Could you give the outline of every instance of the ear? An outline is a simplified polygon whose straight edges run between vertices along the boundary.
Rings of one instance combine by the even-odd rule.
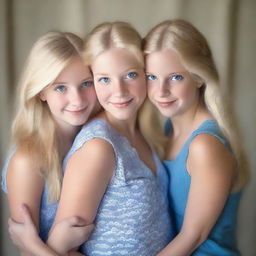
[[[39,94],[39,98],[43,101],[47,101],[46,100],[45,94],[42,90]]]

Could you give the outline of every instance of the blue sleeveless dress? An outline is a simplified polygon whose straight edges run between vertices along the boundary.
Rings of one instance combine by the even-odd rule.
[[[190,176],[186,168],[186,163],[188,155],[190,143],[198,134],[211,134],[217,138],[230,150],[229,144],[228,143],[221,133],[217,123],[213,120],[207,120],[196,130],[192,134],[188,140],[186,141],[178,155],[171,161],[165,161],[163,162],[168,172],[170,180],[169,188],[170,206],[172,208],[177,231],[180,232],[182,226],[190,185]],[[239,203],[241,195],[240,191],[235,193],[231,193],[228,198],[224,208],[221,214],[205,242],[200,245],[194,252],[192,255],[197,256],[238,256],[240,254],[236,246],[235,228]],[[167,130],[169,130],[168,126]]]
[[[39,222],[39,235],[45,243],[48,237],[48,234],[53,223],[55,217],[58,204],[56,203],[50,203],[48,202],[49,200],[47,184],[46,186],[45,184],[41,199],[40,209]],[[4,164],[2,171],[2,179],[1,184],[2,190],[6,193],[8,193],[7,188],[6,179],[7,169],[11,159],[15,152],[15,148],[7,158]]]
[[[64,161],[64,169],[69,158],[73,155],[75,151],[82,147],[84,143],[94,138],[100,138],[105,140],[112,145],[115,155],[116,164],[113,176],[101,201],[95,220],[95,229],[90,238],[81,248],[81,252],[89,256],[103,256],[107,255],[118,256],[122,255],[137,256],[152,256],[157,254],[160,250],[166,246],[173,236],[171,219],[170,218],[167,200],[167,193],[168,187],[166,182],[168,179],[166,172],[157,156],[153,152],[153,156],[157,169],[157,175],[153,174],[151,170],[141,161],[136,150],[132,147],[127,139],[116,131],[104,119],[95,119],[85,125],[76,137],[72,146]]]
[[[101,138],[109,142],[113,147],[116,158],[116,168],[114,174],[100,205],[95,220],[95,229],[90,238],[81,248],[81,252],[88,256],[95,255],[99,256],[104,255],[120,255],[153,256],[168,244],[173,237],[172,222],[169,214],[168,195],[168,177],[165,169],[154,152],[153,154],[154,160],[157,167],[157,175],[153,174],[149,168],[140,160],[136,150],[132,147],[127,139],[118,133],[103,119],[96,119],[85,125],[77,136],[70,150],[64,160],[63,165],[64,170],[68,160],[76,150],[78,150],[87,141],[94,138]],[[48,204],[48,195],[46,184],[42,195],[40,213],[40,237],[46,242],[48,233],[53,223],[58,203]],[[2,188],[7,194],[6,177],[7,168],[14,151],[6,160],[2,173]]]

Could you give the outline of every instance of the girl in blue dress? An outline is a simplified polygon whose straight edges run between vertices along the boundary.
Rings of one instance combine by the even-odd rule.
[[[63,181],[62,192],[56,216],[56,222],[72,216],[79,216],[83,218],[89,223],[95,223],[95,228],[89,239],[80,249],[82,253],[88,256],[115,255],[153,256],[166,246],[172,237],[172,225],[168,209],[166,188],[160,179],[167,179],[164,168],[155,153],[148,145],[140,131],[138,120],[138,112],[146,97],[146,79],[144,71],[144,58],[141,48],[141,38],[135,29],[125,22],[115,22],[100,24],[86,37],[83,57],[86,64],[90,66],[93,73],[95,90],[99,101],[104,110],[81,129],[64,161],[65,175]]]
[[[170,120],[166,126],[166,137],[161,140],[161,146],[165,146],[165,159],[164,163],[169,175],[169,196],[172,210],[175,220],[177,235],[157,256],[185,256],[189,255],[204,256],[208,255],[225,256],[238,256],[239,252],[236,243],[236,220],[241,192],[248,178],[248,170],[245,158],[231,113],[228,110],[228,101],[223,99],[216,68],[207,42],[201,33],[188,22],[181,20],[170,20],[162,23],[153,28],[148,34],[145,39],[144,51],[146,55],[146,67],[148,87],[148,95],[151,101],[164,117]],[[156,132],[156,127],[147,123],[148,135],[151,139],[156,138],[156,142],[152,143],[159,146],[159,141]],[[150,134],[149,128],[154,128]],[[165,138],[166,144],[162,142]]]
[[[7,194],[12,219],[17,222],[24,222],[19,205],[26,204],[30,211],[32,219],[36,227],[35,232],[39,234],[43,241],[47,240],[49,231],[53,222],[61,190],[62,176],[62,168],[61,164],[77,133],[92,113],[97,102],[92,75],[89,69],[83,62],[81,57],[83,45],[83,40],[71,33],[55,32],[48,33],[38,39],[31,49],[19,88],[17,112],[14,119],[12,133],[13,149],[5,163],[2,175],[2,188]],[[80,233],[76,226],[86,223],[71,218],[68,222],[63,221],[64,225],[56,225],[48,242],[58,250],[57,244],[61,245],[60,252],[65,252],[84,241],[83,234],[87,229],[83,227]],[[40,242],[40,246],[35,252],[52,253],[56,253]],[[76,244],[69,245],[69,239],[74,240]],[[31,255],[26,251],[21,251],[22,255]],[[28,240],[29,245],[36,245]],[[25,233],[20,234],[25,238]]]

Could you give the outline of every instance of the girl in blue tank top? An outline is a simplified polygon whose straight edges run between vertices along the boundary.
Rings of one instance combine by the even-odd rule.
[[[66,222],[61,222],[52,229],[51,235],[48,239],[48,234],[53,223],[61,190],[62,174],[62,168],[61,164],[76,135],[96,107],[97,100],[92,75],[88,67],[83,62],[81,57],[83,45],[83,40],[74,34],[56,31],[45,34],[35,42],[31,50],[20,82],[17,112],[13,121],[12,140],[14,144],[13,149],[5,163],[2,174],[2,188],[7,194],[12,223],[17,222],[21,223],[29,219],[21,214],[20,207],[23,203],[29,208],[32,219],[36,227],[32,228],[35,234],[39,233],[40,237],[45,243],[46,239],[57,252],[65,253],[75,246],[80,245],[86,237],[84,235],[85,227],[78,228],[78,225],[85,225],[85,222],[75,218],[71,218]],[[38,242],[39,248],[35,248],[35,255],[40,255],[40,251],[44,255],[56,255],[52,249],[38,239],[32,239]],[[22,255],[27,254],[31,245],[34,251],[36,243],[31,243],[26,228],[20,234],[23,239],[27,238],[27,243],[20,243],[27,248],[21,247]],[[22,224],[17,224],[19,232]],[[12,225],[11,231],[17,230]],[[57,234],[62,233],[62,238]],[[56,241],[60,246],[56,246]],[[29,255],[34,254],[30,251]],[[25,249],[26,253],[22,254]]]
[[[227,112],[227,102],[222,99],[219,85],[218,76],[208,44],[202,34],[189,23],[183,20],[170,20],[161,23],[152,29],[145,38],[144,51],[146,55],[146,66],[148,86],[148,95],[151,101],[165,118],[166,116],[170,121],[166,136],[162,138],[162,146],[166,146],[164,163],[169,175],[169,197],[171,210],[175,218],[176,236],[157,256],[185,256],[189,255],[204,256],[208,255],[223,256],[235,256],[239,255],[235,237],[237,212],[242,189],[246,183],[248,176],[248,171],[246,167],[246,162],[232,118],[231,113]],[[159,147],[159,140],[156,134],[156,125],[152,133],[148,132],[153,144]]]

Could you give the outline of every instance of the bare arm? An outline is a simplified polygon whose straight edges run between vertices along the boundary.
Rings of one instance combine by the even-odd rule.
[[[67,252],[71,249],[78,246],[86,240],[95,226],[91,225],[85,226],[85,221],[81,219],[76,217],[72,217],[64,220],[58,223],[52,231],[54,237],[58,237],[62,234],[66,234],[62,240],[59,240],[59,242],[62,246],[63,251],[60,255],[54,251],[44,243],[43,243],[38,234],[35,226],[33,222],[28,208],[24,204],[20,207],[21,213],[25,222],[21,223],[16,222],[10,218],[8,222],[9,226],[9,230],[10,236],[14,244],[18,246],[22,251],[27,252],[31,255],[38,256],[48,256],[67,255]],[[68,255],[83,255],[78,253],[74,254]]]
[[[42,241],[38,235],[39,223],[39,214],[41,198],[44,186],[44,181],[39,173],[39,169],[28,156],[20,152],[16,152],[12,158],[8,168],[7,177],[8,200],[11,214],[11,218],[9,221],[9,230],[13,241],[20,250],[22,256],[35,255],[39,256],[50,255],[59,255]],[[69,250],[79,245],[87,239],[93,228],[93,225],[85,226],[85,221],[79,218],[73,217],[58,223],[52,231],[53,236],[58,237],[57,242],[62,245],[61,251],[63,255]],[[21,207],[21,205],[26,205],[25,210]],[[59,237],[60,233],[65,235]],[[32,244],[31,241],[35,241]]]
[[[55,223],[72,216],[77,216],[85,219],[87,224],[93,223],[99,205],[108,185],[113,173],[115,165],[115,155],[112,146],[107,142],[101,139],[94,139],[87,142],[77,151],[73,155],[69,160],[65,172],[60,201],[55,220]],[[52,248],[56,247],[52,244],[50,244]]]
[[[57,254],[44,244],[39,237],[38,234],[37,230],[33,222],[30,214],[27,207],[23,204],[20,208],[20,210],[21,214],[24,221],[23,223],[19,223],[10,218],[8,222],[9,226],[9,233],[12,240],[14,244],[18,246],[18,248],[23,248],[21,249],[25,252],[29,252],[29,255],[46,256],[58,256],[58,254]]]
[[[6,176],[7,182],[8,195],[8,200],[11,216],[15,221],[20,223],[24,222],[24,220],[19,207],[23,204],[27,205],[31,211],[31,216],[36,227],[36,230],[38,230],[39,222],[39,213],[41,198],[42,193],[44,185],[44,181],[39,172],[39,167],[31,160],[29,156],[21,152],[17,151],[12,158],[8,167],[7,178]],[[23,252],[22,255],[30,255],[28,252],[26,253]],[[30,243],[30,241],[27,242]]]
[[[180,233],[170,242],[168,246],[161,251],[157,256],[185,256],[189,255],[206,239],[221,213],[223,209],[230,191],[234,176],[235,165],[235,161],[233,157],[223,144],[214,136],[206,134],[200,134],[191,142],[187,164],[187,169],[191,176],[191,182],[187,204],[183,224]]]

